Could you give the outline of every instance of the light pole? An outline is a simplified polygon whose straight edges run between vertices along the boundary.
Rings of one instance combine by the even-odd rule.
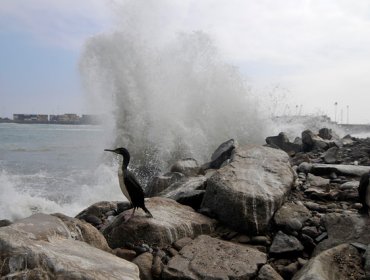
[[[334,121],[337,122],[337,107],[338,103],[336,101],[334,104],[335,117],[334,115]]]
[[[347,105],[347,124],[349,124],[349,105]]]

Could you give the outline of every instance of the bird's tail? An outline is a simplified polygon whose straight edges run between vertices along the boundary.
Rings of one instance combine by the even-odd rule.
[[[142,208],[146,214],[151,218],[153,218],[153,216],[150,212],[146,207],[144,204]]]

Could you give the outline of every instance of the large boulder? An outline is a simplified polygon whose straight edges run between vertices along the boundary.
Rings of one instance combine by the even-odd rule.
[[[70,218],[64,217],[65,223],[59,218],[54,216],[42,214],[37,214],[19,221],[9,226],[0,228],[0,273],[1,279],[36,279],[139,279],[139,271],[137,266],[113,255],[83,242],[85,238],[89,239],[91,244],[98,244],[103,241],[95,242],[91,242],[94,235],[93,230],[98,236],[98,231],[89,224]],[[86,228],[90,228],[90,233],[86,235]],[[81,225],[83,230],[79,231]]]
[[[366,244],[370,244],[370,218],[356,214],[350,213],[329,213],[323,217],[321,222],[326,229],[328,234],[328,239],[321,242],[317,245],[315,249],[314,254],[318,254],[324,250],[328,249],[343,243],[349,243],[356,242]]]
[[[157,195],[160,196],[170,198],[175,200],[181,204],[187,205],[195,209],[199,209],[205,192],[207,178],[204,176],[199,176],[195,177],[187,177],[178,182],[173,184]]]
[[[348,244],[341,244],[341,245],[325,251],[310,260],[299,272],[294,275],[293,280],[338,280],[359,279],[363,279],[362,277],[364,273],[361,267],[361,257],[358,251],[352,246]]]
[[[163,279],[187,279],[191,280],[206,279],[212,280],[221,279],[250,279],[256,275],[259,266],[266,263],[266,254],[247,246],[236,244],[207,236],[201,235],[194,240],[189,244],[182,248],[178,255],[177,255],[170,260],[163,273]]]
[[[154,218],[150,218],[146,217],[144,212],[140,210],[136,211],[135,216],[125,223],[124,217],[131,214],[131,210],[124,212],[117,216],[109,226],[104,229],[103,233],[107,240],[111,248],[115,248],[124,246],[126,242],[136,243],[143,241],[148,244],[154,244],[158,246],[163,247],[171,244],[178,239],[185,237],[195,237],[201,234],[207,234],[213,232],[217,221],[211,219],[196,212],[188,206],[182,205],[171,199],[158,197],[154,197],[146,200],[146,206],[151,212]]]
[[[269,225],[270,220],[277,209],[279,209],[291,189],[294,181],[294,173],[290,166],[288,155],[283,151],[267,147],[255,146],[246,146],[235,149],[231,163],[216,171],[207,182],[207,187],[201,208],[207,208],[218,217],[220,221],[236,230],[252,234],[260,234],[265,233]]]

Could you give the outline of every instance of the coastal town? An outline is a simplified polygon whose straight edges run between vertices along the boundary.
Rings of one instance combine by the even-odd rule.
[[[80,116],[76,114],[72,113],[67,113],[59,115],[35,114],[13,114],[13,119],[7,118],[0,118],[0,123],[10,123],[33,124],[63,124],[84,125],[95,125],[100,123],[100,116],[96,115],[87,114],[83,114]]]

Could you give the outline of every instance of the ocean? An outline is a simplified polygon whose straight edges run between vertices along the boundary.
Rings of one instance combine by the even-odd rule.
[[[9,124],[1,123],[0,128],[0,219],[7,219],[14,220],[25,217],[37,212],[50,213],[60,212],[70,216],[74,216],[93,203],[104,200],[125,200],[119,189],[117,175],[118,162],[114,157],[104,154],[103,149],[111,147],[105,143],[111,142],[108,131],[101,126],[83,125],[18,124]]]

